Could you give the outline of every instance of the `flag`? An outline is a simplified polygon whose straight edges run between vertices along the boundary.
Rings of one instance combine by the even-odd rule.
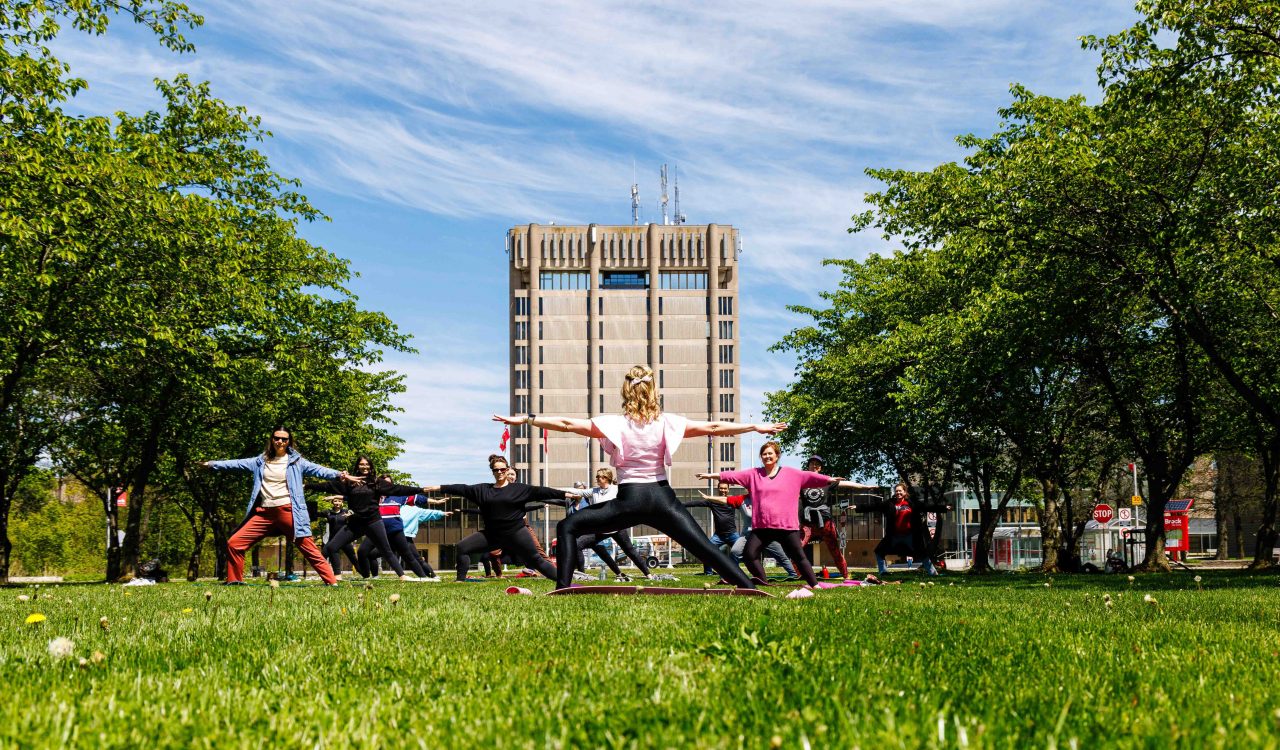
[[[504,427],[503,433],[502,433],[500,441],[500,452],[505,453],[510,435],[509,427]]]
[[[549,454],[548,441],[548,430],[542,430],[543,454],[545,456]]]

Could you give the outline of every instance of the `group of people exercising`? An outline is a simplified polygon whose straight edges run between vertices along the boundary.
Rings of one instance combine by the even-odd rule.
[[[789,562],[783,568],[813,587],[818,581],[802,547],[815,540],[826,544],[843,578],[849,577],[840,537],[834,522],[830,492],[838,487],[867,490],[875,488],[822,474],[823,459],[811,456],[804,471],[780,465],[781,445],[770,439],[760,449],[760,468],[699,474],[698,479],[717,479],[719,493],[681,504],[668,482],[667,471],[683,439],[691,437],[736,435],[751,432],[774,435],[787,428],[785,423],[757,424],[691,420],[661,411],[653,370],[643,364],[629,369],[621,387],[623,413],[584,419],[532,415],[492,417],[503,424],[573,433],[598,440],[613,467],[597,471],[595,488],[556,489],[520,483],[504,455],[489,456],[492,483],[404,486],[377,472],[370,458],[361,455],[351,470],[342,472],[307,461],[297,450],[289,429],[274,429],[262,454],[246,459],[200,462],[200,466],[217,471],[247,471],[255,479],[244,522],[228,541],[227,584],[243,583],[244,553],[265,536],[289,537],[326,584],[336,584],[339,555],[344,552],[362,575],[368,576],[378,556],[406,581],[406,564],[421,580],[435,575],[410,542],[419,524],[451,515],[427,506],[445,502],[427,497],[435,492],[462,498],[481,519],[481,528],[457,544],[456,580],[465,581],[475,555],[486,561],[507,558],[568,588],[585,549],[594,549],[619,578],[624,575],[601,545],[608,538],[634,561],[643,576],[651,575],[645,561],[631,546],[629,528],[648,524],[668,536],[730,585],[750,589],[766,583],[762,554]],[[893,497],[859,504],[857,510],[881,510],[886,515],[886,534],[875,554],[882,574],[885,555],[920,550],[924,512],[944,507],[917,502],[906,485],[897,485]],[[557,526],[555,564],[545,553],[527,521],[526,512],[546,505],[564,506],[569,513]],[[313,543],[305,494],[307,490],[327,493],[336,510],[329,514],[329,539],[322,550]],[[704,504],[713,514],[713,535],[706,536],[688,509]],[[738,508],[750,509],[751,531],[739,536],[734,515]],[[746,489],[743,495],[728,495],[731,485]],[[352,550],[354,541],[364,538],[359,551]],[[738,557],[745,562],[750,576],[737,564]]]

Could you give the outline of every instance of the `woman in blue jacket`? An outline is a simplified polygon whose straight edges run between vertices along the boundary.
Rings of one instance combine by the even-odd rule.
[[[331,479],[346,477],[346,473],[313,463],[304,458],[294,447],[291,431],[279,426],[272,431],[263,453],[252,458],[199,462],[199,466],[217,471],[251,471],[254,481],[245,521],[227,542],[228,561],[226,585],[243,585],[244,554],[252,546],[268,536],[285,536],[293,541],[326,584],[336,585],[336,578],[331,567],[311,537],[310,520],[305,501],[303,482],[304,476]]]

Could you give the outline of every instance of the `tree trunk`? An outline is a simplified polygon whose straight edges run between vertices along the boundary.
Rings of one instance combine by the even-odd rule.
[[[1280,440],[1272,439],[1261,452],[1264,476],[1264,486],[1261,523],[1257,531],[1254,558],[1249,569],[1268,569],[1274,567],[1273,553],[1277,540],[1277,490],[1280,485]]]
[[[8,535],[10,503],[10,497],[0,498],[0,584],[8,582],[12,544]]]
[[[169,409],[177,383],[176,378],[170,377],[156,402],[158,408],[154,411],[141,447],[141,458],[131,481],[134,500],[128,505],[127,523],[122,556],[123,565],[130,572],[136,570],[142,539],[143,502],[150,477],[158,463],[162,428],[168,419]]]
[[[188,581],[196,581],[199,576],[203,542],[207,531],[207,523],[202,517],[198,526],[193,525],[193,535],[194,541],[188,563],[187,578]]]
[[[1041,570],[1047,573],[1060,572],[1063,568],[1059,560],[1062,543],[1062,531],[1063,525],[1062,508],[1058,500],[1059,496],[1057,485],[1052,479],[1040,479],[1043,503],[1039,521],[1042,537],[1042,561]]]

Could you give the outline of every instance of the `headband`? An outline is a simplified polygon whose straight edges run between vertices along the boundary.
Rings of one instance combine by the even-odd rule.
[[[652,376],[645,376],[641,378],[629,378],[628,380],[630,385],[634,386],[643,383],[652,381]]]

